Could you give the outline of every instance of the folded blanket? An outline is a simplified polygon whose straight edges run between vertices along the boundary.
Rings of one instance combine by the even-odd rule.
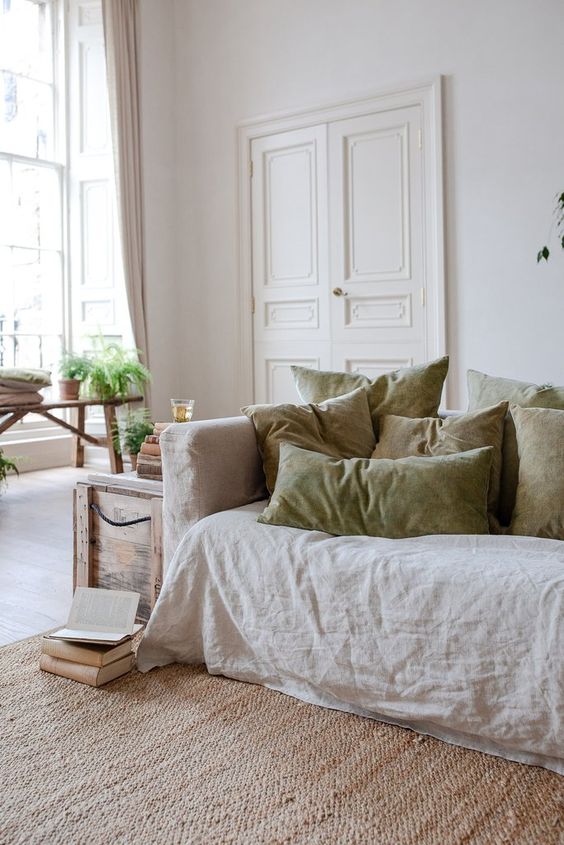
[[[41,403],[44,398],[39,392],[29,390],[26,392],[21,391],[15,392],[7,392],[5,393],[0,390],[0,407],[8,406],[32,405]]]

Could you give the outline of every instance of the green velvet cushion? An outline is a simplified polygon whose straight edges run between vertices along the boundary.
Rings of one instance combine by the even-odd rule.
[[[50,372],[45,370],[24,368],[6,368],[2,367],[0,370],[0,383],[8,387],[17,389],[19,388],[29,390],[30,386],[38,390],[51,384]]]
[[[429,534],[488,534],[487,494],[491,462],[491,447],[440,457],[423,458],[411,457],[395,460],[337,459],[282,443],[280,449],[280,464],[277,482],[270,504],[258,518],[259,522],[327,532],[336,535],[364,535],[397,538],[411,537]]]
[[[492,447],[492,462],[488,498],[488,512],[490,528],[493,532],[499,532],[499,523],[497,517],[502,461],[502,448],[505,418],[508,407],[508,402],[502,402],[492,407],[445,419],[430,418],[414,419],[391,415],[386,415],[380,419],[379,440],[371,458],[397,459],[412,456],[430,457],[452,454],[488,446]]]
[[[533,408],[522,408],[512,404],[511,413],[515,424],[519,461],[519,474],[516,501],[511,524],[510,533],[518,535],[529,535],[564,540],[564,410]]]
[[[447,356],[426,364],[401,369],[381,375],[372,381],[366,376],[360,374],[320,371],[292,365],[292,371],[299,396],[305,402],[321,402],[362,387],[367,390],[369,404],[376,434],[378,430],[378,418],[385,414],[393,414],[410,417],[423,417],[436,416],[440,402],[444,383],[448,370],[449,358]]]
[[[470,411],[490,406],[504,400],[521,407],[537,407],[564,410],[564,387],[539,386],[535,384],[491,376],[474,370],[469,370],[467,375]],[[506,417],[503,446],[503,453],[499,508],[498,513],[501,524],[507,527],[510,523],[515,502],[519,471],[519,461],[515,428],[512,416],[508,413]]]
[[[375,440],[366,393],[362,388],[348,394],[319,404],[297,405],[290,404],[270,405],[253,405],[241,409],[254,423],[259,449],[262,457],[268,490],[273,493],[278,469],[278,457],[280,442],[286,441],[303,448],[335,457],[369,457],[374,448]]]

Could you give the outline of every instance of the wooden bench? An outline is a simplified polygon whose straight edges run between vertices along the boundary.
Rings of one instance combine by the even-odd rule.
[[[73,435],[72,466],[77,467],[82,467],[84,463],[84,441],[96,446],[108,447],[111,469],[112,473],[123,473],[123,467],[122,457],[114,447],[113,436],[116,420],[115,408],[120,406],[143,401],[143,396],[135,395],[122,399],[116,398],[108,400],[92,399],[83,399],[42,403],[17,406],[0,406],[0,435],[27,415],[31,413],[41,415],[50,421],[70,431]],[[85,432],[86,408],[90,406],[103,406],[106,430],[106,437],[96,437]],[[71,409],[72,424],[54,415],[49,412],[61,409]],[[6,414],[9,418],[1,420]]]

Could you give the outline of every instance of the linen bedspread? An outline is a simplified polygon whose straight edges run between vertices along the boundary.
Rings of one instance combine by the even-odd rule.
[[[206,664],[209,672],[265,686],[310,702],[405,726],[454,743],[564,773],[564,543],[533,538],[501,536],[433,536],[402,540],[331,536],[324,533],[257,524],[256,517],[264,502],[208,516],[188,530],[173,559],[137,656],[141,672],[173,662]]]

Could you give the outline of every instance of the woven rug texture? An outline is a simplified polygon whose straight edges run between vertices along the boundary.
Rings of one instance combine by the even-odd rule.
[[[218,843],[328,845],[446,845],[462,843],[485,845],[551,845],[564,843],[564,778],[545,770],[506,761],[419,736],[411,731],[303,703],[264,688],[208,675],[202,667],[170,666],[142,675],[135,671],[98,690],[39,671],[40,638],[0,649],[1,777],[0,802],[0,842],[4,845],[107,845],[111,843]]]

